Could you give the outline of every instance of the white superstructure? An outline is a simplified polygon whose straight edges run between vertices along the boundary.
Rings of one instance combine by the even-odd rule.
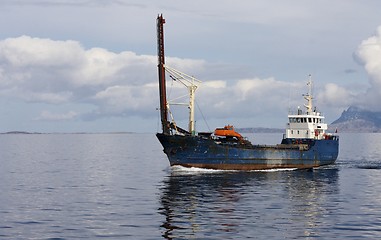
[[[312,81],[311,74],[309,80],[307,84],[309,88],[307,94],[303,95],[307,103],[303,106],[307,109],[304,111],[298,107],[298,108],[296,113],[292,113],[288,115],[288,123],[287,123],[285,136],[286,138],[303,139],[323,139],[326,135],[327,125],[324,121],[324,116],[313,107],[312,100],[313,99],[312,92]]]

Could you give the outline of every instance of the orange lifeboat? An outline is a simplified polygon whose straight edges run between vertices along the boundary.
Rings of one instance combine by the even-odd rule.
[[[231,137],[235,137],[241,140],[243,139],[242,135],[235,131],[233,126],[231,125],[227,125],[223,128],[216,128],[214,132],[214,135],[219,136]]]

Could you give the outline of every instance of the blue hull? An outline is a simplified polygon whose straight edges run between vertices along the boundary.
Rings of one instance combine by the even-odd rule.
[[[167,134],[157,133],[157,137],[161,143],[168,158],[171,166],[178,165],[188,167],[194,167],[214,169],[239,170],[256,170],[280,168],[311,168],[335,163],[338,155],[339,143],[339,138],[319,140],[310,140],[302,144],[282,144],[269,146],[261,145],[241,144],[237,142],[222,142],[215,139],[199,136],[165,135]]]

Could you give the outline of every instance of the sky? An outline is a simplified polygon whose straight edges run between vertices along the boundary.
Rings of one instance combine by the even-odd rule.
[[[160,131],[157,70],[156,21],[158,14],[164,14],[166,64],[202,81],[196,92],[196,127],[198,131],[207,131],[230,124],[240,128],[249,127],[265,127],[284,128],[287,121],[287,112],[305,103],[302,94],[307,93],[308,75],[312,74],[314,103],[325,116],[327,124],[334,121],[351,105],[374,111],[381,111],[381,13],[381,0],[339,0],[335,1],[291,0],[240,0],[179,1],[169,0],[153,1],[107,0],[1,0],[0,8],[0,132],[17,131],[42,132],[134,132],[151,133]],[[187,110],[172,107],[174,117],[178,125],[187,126]],[[168,96],[173,99],[184,91],[167,76]]]

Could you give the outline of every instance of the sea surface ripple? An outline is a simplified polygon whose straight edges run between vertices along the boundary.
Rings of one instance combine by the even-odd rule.
[[[0,134],[0,239],[7,239],[243,239],[247,238],[262,239],[381,239],[381,134],[344,134],[340,135],[340,153],[336,164],[311,170],[231,171],[224,171],[170,167],[154,134]],[[256,134],[248,136],[256,143],[274,144],[280,142],[281,134]]]

